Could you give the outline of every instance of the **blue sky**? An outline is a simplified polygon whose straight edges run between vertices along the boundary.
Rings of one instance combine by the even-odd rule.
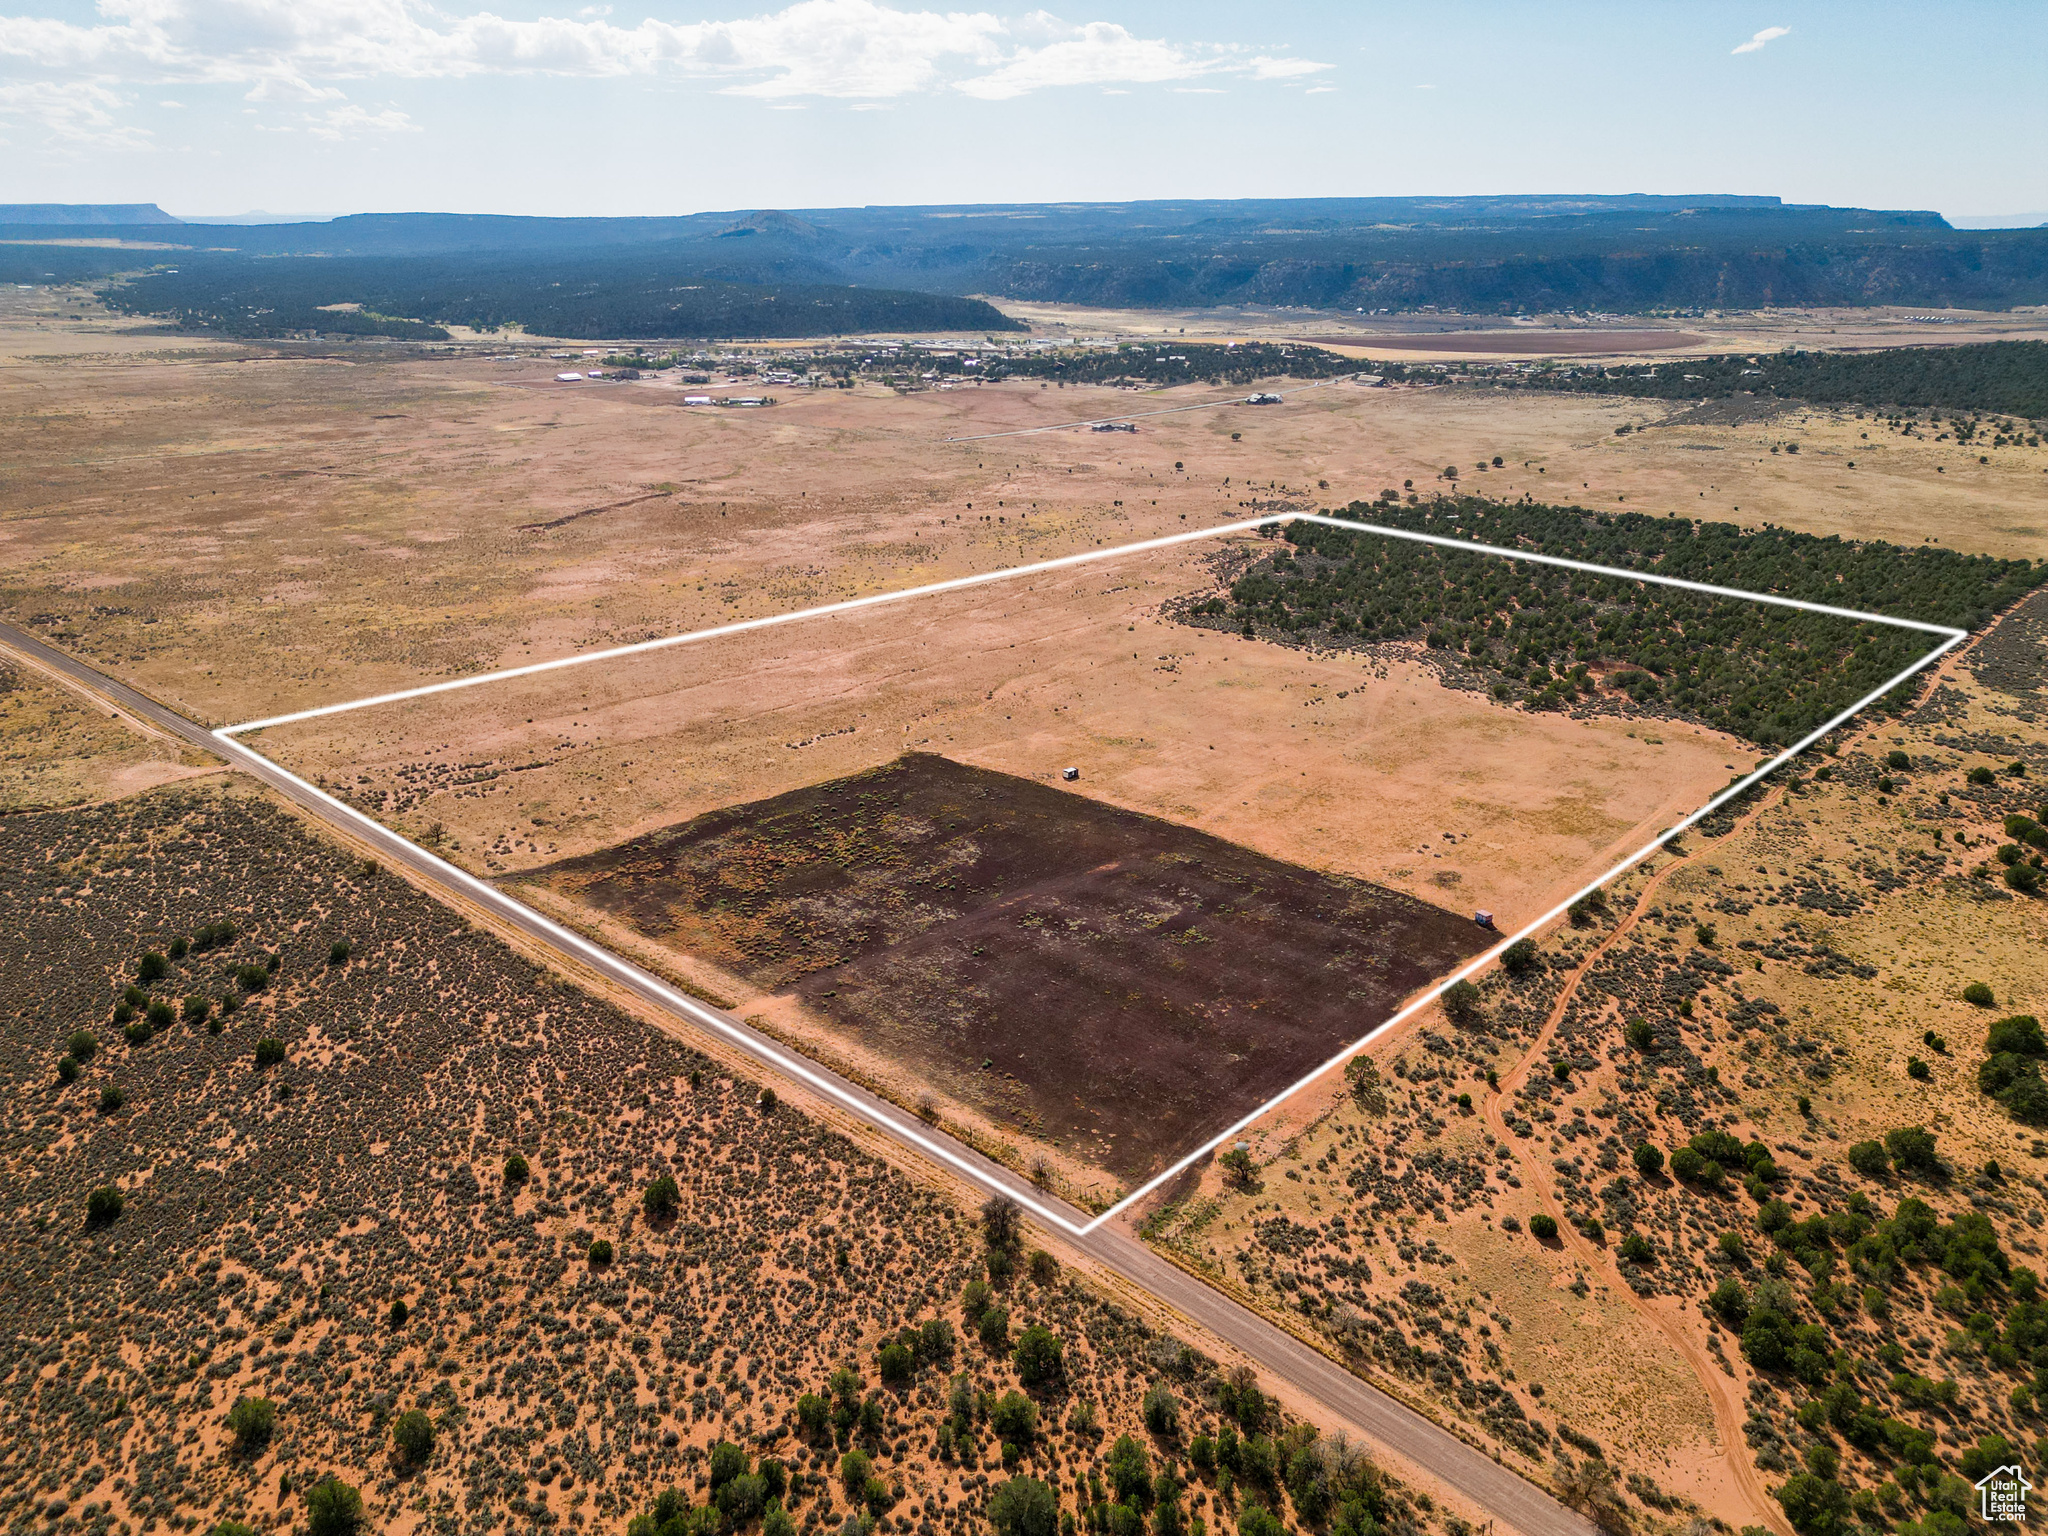
[[[1440,0],[1424,5],[1116,1],[1049,9],[926,9],[912,0],[732,0],[684,4],[353,0],[0,0],[0,201],[153,201],[180,215],[269,210],[439,209],[547,214],[633,214],[876,203],[1533,192],[1752,192],[1810,201],[1985,215],[2048,209],[2048,6],[2029,4],[1634,3],[1547,5]]]

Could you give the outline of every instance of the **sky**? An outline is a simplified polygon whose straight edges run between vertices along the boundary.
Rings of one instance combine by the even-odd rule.
[[[1799,202],[1935,210],[1954,217],[2048,216],[2048,5],[1965,0],[1928,4],[1632,0],[1616,4],[1242,0],[1057,0],[1063,9],[924,10],[913,0],[718,0],[671,4],[374,0],[0,0],[0,202],[154,202],[183,217],[246,212],[440,210],[558,215],[635,215],[771,207],[1126,199],[1516,193],[1763,193]]]

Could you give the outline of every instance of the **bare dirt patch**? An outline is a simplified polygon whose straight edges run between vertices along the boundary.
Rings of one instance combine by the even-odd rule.
[[[765,989],[789,991],[839,1031],[912,1067],[939,1091],[1133,1179],[1253,1107],[1392,1012],[1405,995],[1484,947],[1483,929],[1393,891],[1284,864],[1198,831],[1096,802],[1081,794],[915,752],[875,771],[716,813],[531,875],[684,949],[703,949]]]

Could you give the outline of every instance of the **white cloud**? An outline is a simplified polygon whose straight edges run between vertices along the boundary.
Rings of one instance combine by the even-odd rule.
[[[798,0],[778,11],[732,20],[679,24],[647,17],[628,27],[611,21],[607,5],[586,5],[574,16],[512,20],[485,10],[455,15],[420,0],[99,0],[99,23],[84,25],[42,17],[0,15],[0,67],[78,79],[242,85],[255,101],[334,101],[342,95],[330,82],[379,78],[433,79],[488,74],[535,74],[602,78],[665,73],[716,81],[726,93],[771,100],[805,97],[887,99],[950,85],[980,99],[1001,100],[1059,86],[1160,84],[1225,73],[1281,81],[1319,72],[1328,65],[1136,36],[1115,22],[1070,24],[1038,11],[1009,22],[989,12],[900,9],[871,0]]]
[[[1761,50],[1769,43],[1788,34],[1792,29],[1784,26],[1773,26],[1757,32],[1748,41],[1738,45],[1731,52],[1735,55],[1747,54]]]
[[[391,108],[375,114],[353,103],[330,109],[317,118],[309,119],[307,131],[314,137],[329,141],[339,141],[421,131],[403,111]]]
[[[1261,56],[1250,60],[1249,71],[1253,79],[1262,80],[1293,79],[1325,71],[1333,67],[1328,64],[1298,59]]]
[[[120,124],[114,113],[127,103],[115,90],[94,82],[0,82],[0,121],[12,120],[16,126],[38,128],[46,139],[62,149],[147,150],[155,148],[149,131]]]

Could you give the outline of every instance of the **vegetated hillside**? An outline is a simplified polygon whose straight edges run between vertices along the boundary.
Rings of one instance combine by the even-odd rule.
[[[701,274],[687,281],[832,285],[1134,307],[1258,304],[1401,312],[1429,308],[1485,313],[1899,303],[1998,307],[2048,301],[2048,230],[1955,231],[1931,213],[1779,205],[1775,198],[1330,199],[759,211],[654,219],[532,219],[438,214],[368,215],[298,226],[137,226],[202,251],[347,259],[445,258],[471,270],[508,263],[575,271],[658,261],[663,271]],[[14,226],[0,237],[50,240],[66,229]],[[411,307],[384,311],[436,319]]]
[[[1941,347],[1916,347],[1855,354],[1788,350],[1775,354],[1669,360],[1652,365],[1560,367],[1517,375],[1507,381],[1510,387],[1676,400],[1720,399],[1742,394],[1873,407],[1903,407],[2008,413],[2035,419],[2048,418],[2048,341],[2008,341]]]
[[[1925,633],[1731,600],[1299,522],[1284,526],[1288,548],[1237,574],[1224,595],[1186,601],[1175,609],[1185,620],[1291,644],[1348,646],[1422,641],[1447,680],[1532,708],[1666,711],[1774,747],[1796,740],[1927,652],[1935,640]],[[1800,533],[1537,504],[1450,497],[1404,506],[1386,491],[1380,504],[1353,504],[1345,515],[1389,526],[1961,628],[1973,628],[2048,578],[2048,564],[1825,538]]]
[[[480,1527],[619,1530],[669,1488],[653,1524],[692,1532],[903,1531],[1041,1536],[1079,1512],[1096,1530],[1204,1533],[1209,1520],[1263,1534],[1335,1517],[1344,1536],[1415,1533],[1428,1511],[1349,1449],[1281,1416],[1247,1373],[1229,1374],[1072,1281],[998,1202],[975,1223],[852,1144],[658,1031],[546,975],[392,876],[346,857],[254,792],[216,785],[1,821],[0,1144],[10,1192],[0,1251],[10,1346],[0,1354],[0,1501],[64,1532],[264,1525],[451,1533]],[[1033,1523],[1006,1525],[999,1511],[1022,1501]]]
[[[181,327],[241,336],[271,336],[307,331],[445,338],[441,325],[455,324],[490,331],[514,326],[538,334],[580,338],[801,337],[868,331],[1009,331],[1023,328],[983,301],[940,295],[782,280],[734,281],[651,257],[587,259],[415,258],[204,260],[111,286],[101,295],[116,309],[167,316]],[[342,302],[363,306],[354,314],[325,308]]]

